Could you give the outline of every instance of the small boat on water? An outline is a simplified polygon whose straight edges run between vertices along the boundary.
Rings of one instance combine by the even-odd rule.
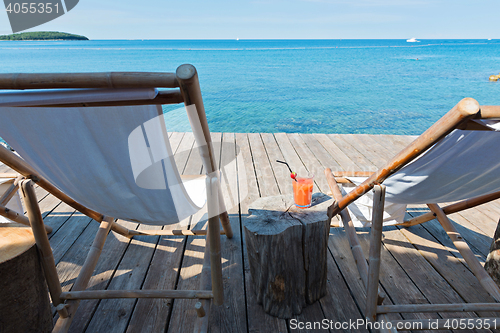
[[[419,41],[415,38],[410,38],[412,39],[408,39],[405,41],[410,42],[421,42]]]

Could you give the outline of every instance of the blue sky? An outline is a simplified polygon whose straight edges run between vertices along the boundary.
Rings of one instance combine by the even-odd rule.
[[[72,11],[52,21],[29,30],[33,31],[48,30],[81,34],[93,39],[294,39],[328,39],[385,38],[404,39],[415,37],[420,39],[447,38],[455,39],[478,38],[500,39],[499,17],[500,11],[500,0],[295,0],[258,0],[254,1],[238,0],[187,0],[177,1],[155,0],[144,1],[134,0],[81,0]],[[0,34],[10,34],[11,30],[6,13],[4,9],[0,14]]]

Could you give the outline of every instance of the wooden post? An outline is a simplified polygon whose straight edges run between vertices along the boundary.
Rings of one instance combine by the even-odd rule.
[[[342,210],[340,214],[348,239],[359,273],[365,287],[367,286],[368,278],[368,267],[358,238],[353,224],[349,212],[346,210]],[[334,198],[337,202],[342,199],[342,194],[330,169],[325,169],[325,174],[327,178],[327,181],[332,192]]]
[[[196,308],[196,304],[195,306],[195,310],[197,310],[197,316],[195,319],[193,332],[196,333],[207,333],[208,331],[209,316],[206,314],[210,312],[211,302],[212,301],[208,299],[204,299],[199,302],[197,302],[201,304],[201,309],[203,309],[204,315],[205,316],[200,317],[201,312],[199,312]]]
[[[52,252],[38,204],[32,181],[28,179],[21,181],[22,196],[27,210],[27,213],[40,255],[42,264],[52,301],[55,307],[64,302],[60,297],[62,290],[59,280]]]
[[[498,302],[500,302],[500,289],[485,270],[477,258],[463,239],[460,234],[452,224],[441,208],[436,204],[428,204],[428,206],[437,216],[438,220],[468,265],[471,270],[488,293]]]
[[[365,258],[351,218],[348,211],[345,209],[339,212],[342,219],[343,225],[346,232],[353,256],[359,273],[365,287],[366,289],[368,285],[368,265]],[[328,167],[324,172],[331,190],[336,201],[342,200],[342,194],[330,169]],[[378,287],[378,302],[380,305],[385,297],[385,293]],[[328,219],[331,220],[330,214]],[[331,205],[328,209],[332,207]]]
[[[195,305],[195,309],[197,313],[197,316],[199,317],[203,317],[207,314],[206,313],[201,302],[197,302]]]
[[[203,262],[202,270],[200,276],[200,289],[208,290],[212,287],[211,280],[210,253],[210,238],[209,235],[206,239]],[[204,333],[208,332],[208,327],[209,317],[210,316],[206,315],[202,317],[197,316],[195,319],[194,328],[194,333]],[[210,299],[200,299],[199,301],[204,309],[206,314],[209,314],[211,306],[212,300]]]
[[[213,297],[213,301],[215,305],[223,305],[224,297],[222,274],[221,251],[219,217],[216,213],[218,210],[219,192],[218,187],[219,189],[218,179],[215,177],[207,177],[206,182],[208,192],[207,199],[208,217],[209,215],[208,226],[208,232],[209,244],[205,245],[210,247],[210,258],[211,274]]]
[[[373,208],[373,212],[370,237],[369,267],[367,289],[367,297],[365,313],[367,320],[372,321],[376,321],[377,316],[378,292],[380,266],[381,244],[382,237],[383,219],[385,196],[385,185],[374,185]]]
[[[184,98],[184,102],[186,106],[195,105],[196,109],[203,133],[204,139],[206,143],[206,154],[202,154],[203,163],[207,174],[210,174],[216,171],[212,143],[207,120],[201,93],[197,72],[194,66],[187,64],[185,64],[178,67],[176,71],[177,80],[182,94]],[[227,212],[223,211],[220,215],[220,221],[227,237],[232,238],[233,234],[229,219]],[[223,201],[218,204],[222,205]]]

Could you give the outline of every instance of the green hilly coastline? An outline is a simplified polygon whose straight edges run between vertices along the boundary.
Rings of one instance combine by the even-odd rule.
[[[59,32],[43,31],[41,32],[29,32],[21,33],[6,35],[0,35],[0,40],[89,40],[87,37],[79,35],[67,33]]]

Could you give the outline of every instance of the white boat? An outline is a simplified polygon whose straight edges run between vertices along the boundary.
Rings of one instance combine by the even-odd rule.
[[[421,42],[419,41],[415,38],[410,38],[412,39],[408,39],[405,41],[410,42]]]

